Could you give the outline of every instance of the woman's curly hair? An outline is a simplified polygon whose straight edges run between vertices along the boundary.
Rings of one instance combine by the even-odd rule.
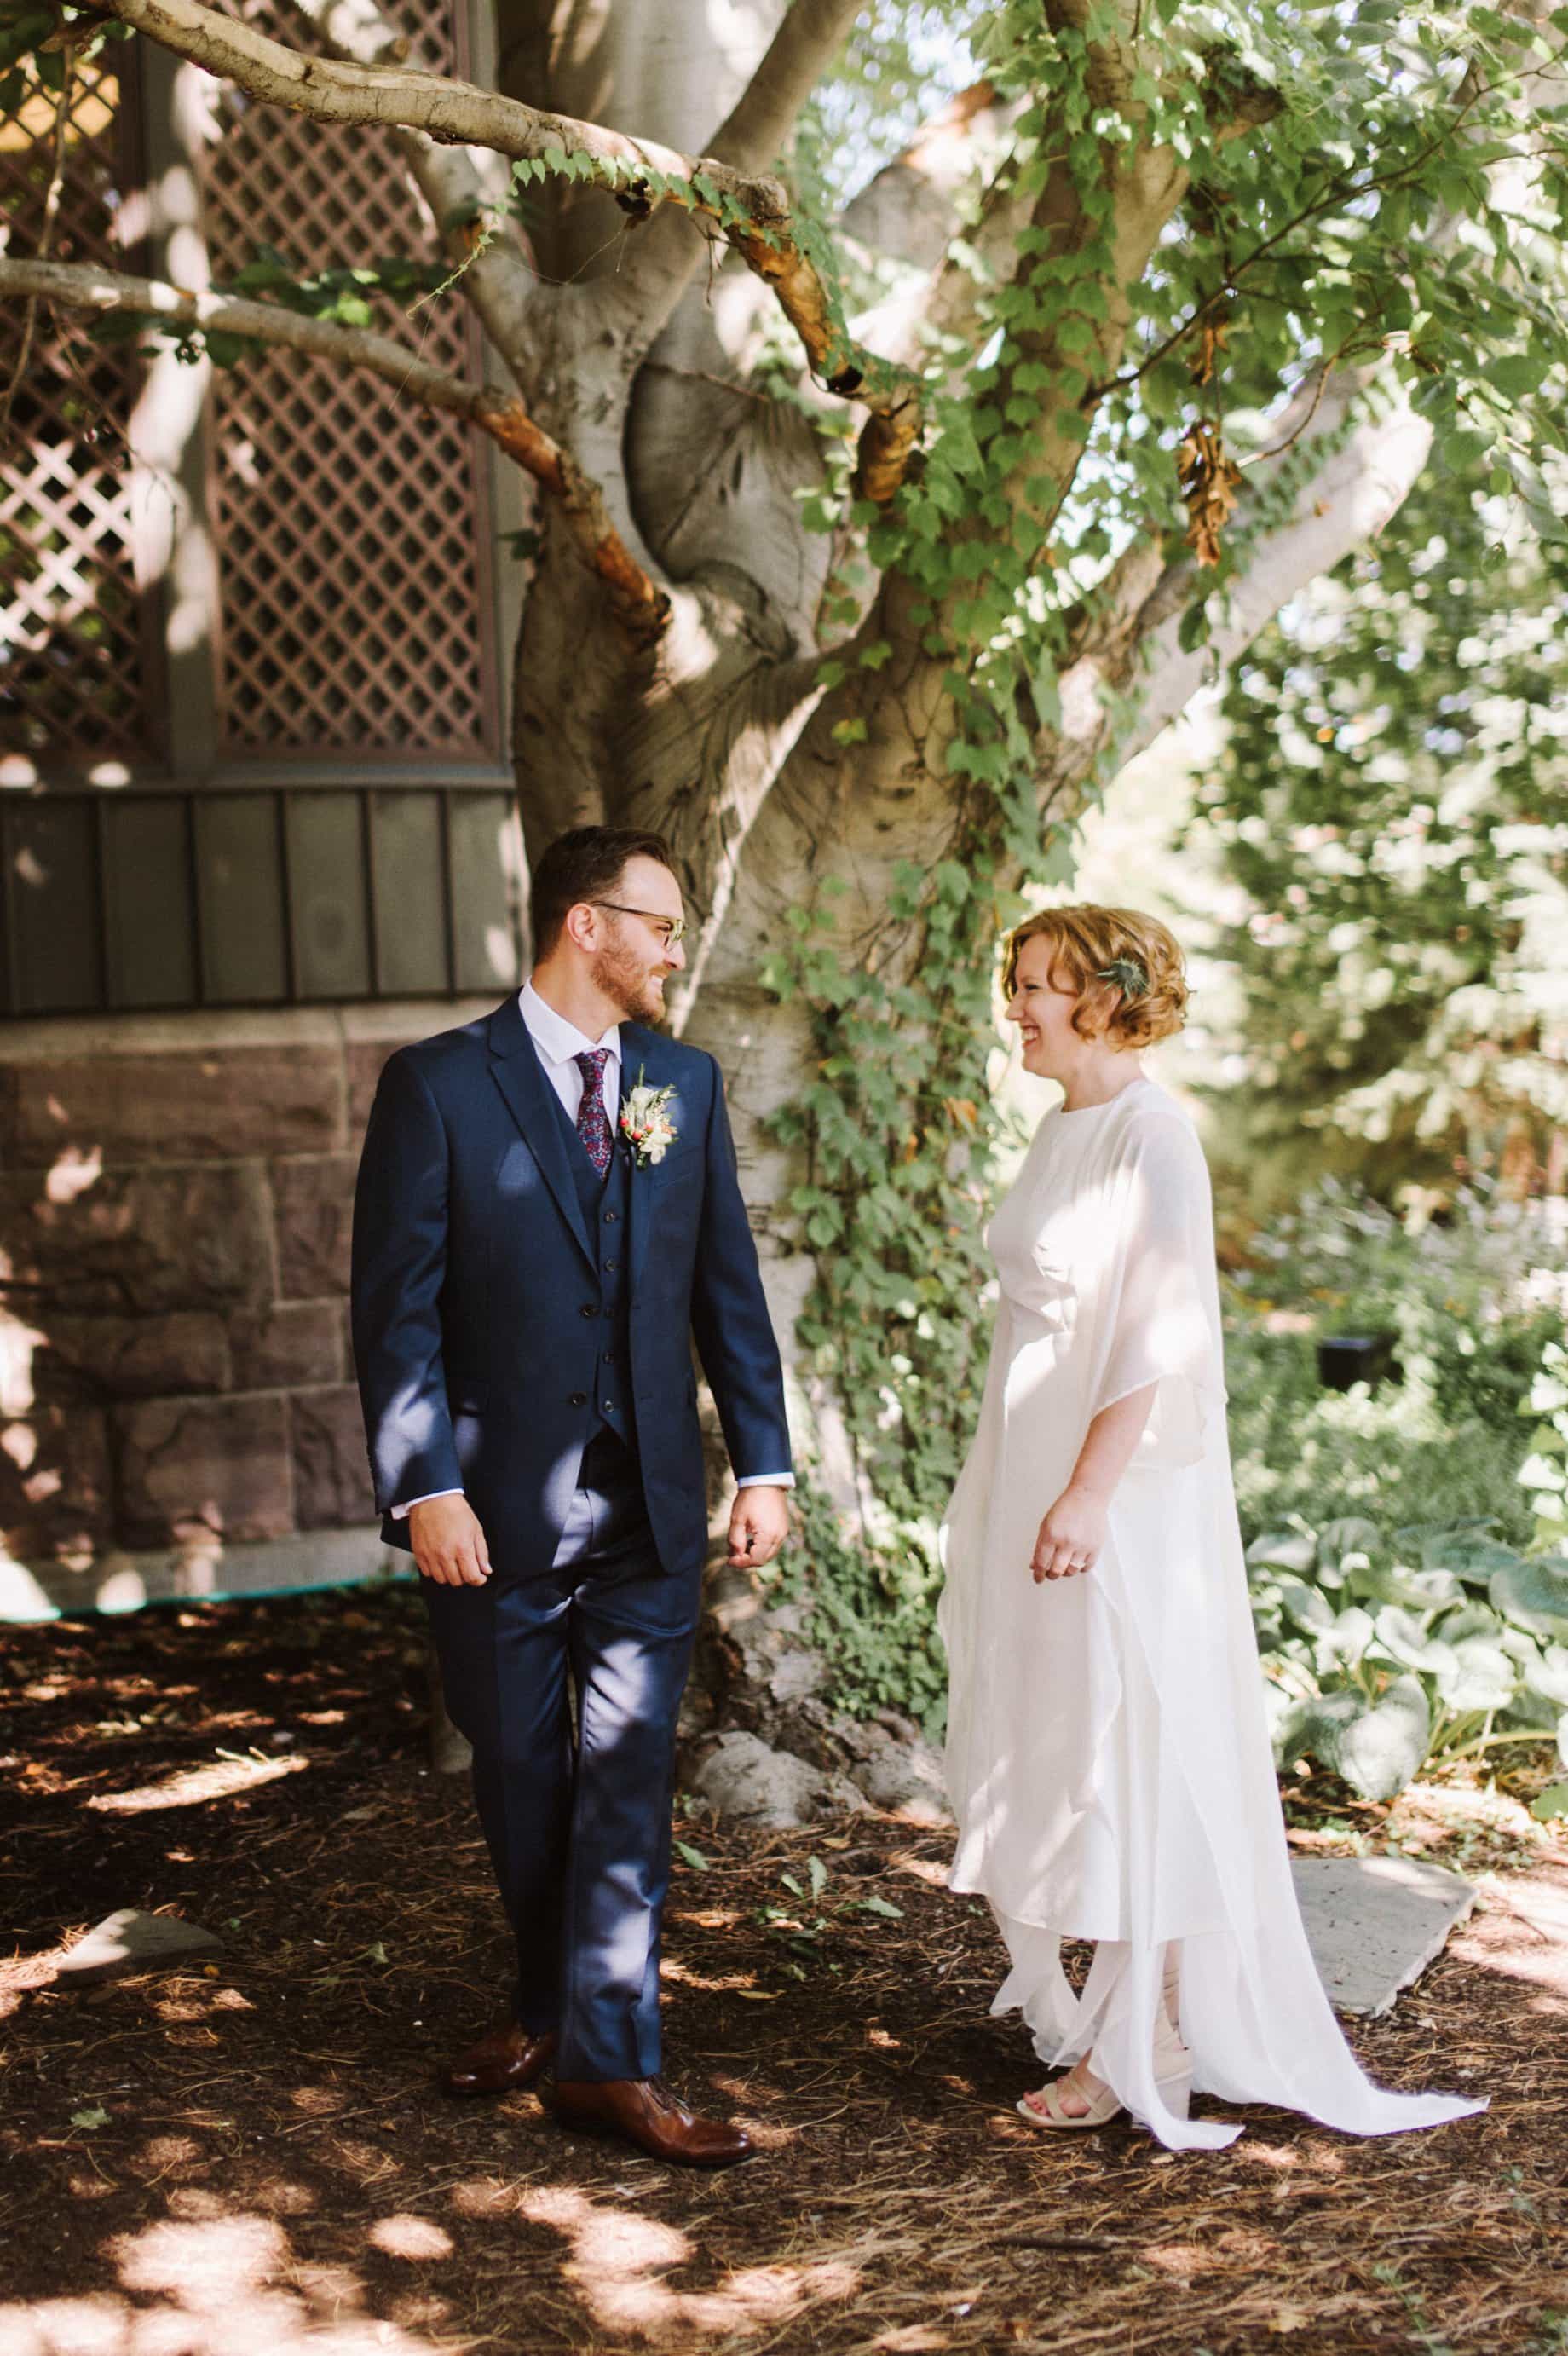
[[[1026,920],[1008,936],[1005,951],[1004,989],[1010,998],[1014,986],[1019,952],[1029,939],[1045,937],[1052,946],[1051,980],[1059,987],[1070,987],[1080,1000],[1072,1015],[1072,1027],[1085,1039],[1104,1036],[1121,1049],[1139,1050],[1174,1034],[1183,1027],[1189,993],[1182,952],[1170,930],[1156,918],[1134,910],[1083,904],[1046,910]],[[1146,990],[1135,987],[1140,976],[1147,980]],[[1109,970],[1119,966],[1125,970],[1107,979]]]

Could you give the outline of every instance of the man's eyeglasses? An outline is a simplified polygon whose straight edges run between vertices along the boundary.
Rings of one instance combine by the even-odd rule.
[[[684,918],[672,919],[656,912],[647,911],[596,898],[587,904],[620,913],[637,916],[659,927],[667,946],[677,944],[683,940],[687,928]]]

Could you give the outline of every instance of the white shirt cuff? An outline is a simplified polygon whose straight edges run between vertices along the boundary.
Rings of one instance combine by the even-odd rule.
[[[793,1473],[783,1472],[772,1474],[746,1476],[737,1480],[737,1487],[741,1489],[767,1484],[791,1490],[795,1484]],[[437,1496],[464,1494],[461,1488],[438,1492],[389,1507],[391,1518],[399,1522],[406,1518],[414,1505],[429,1501]]]
[[[464,1494],[461,1488],[443,1490],[400,1504],[392,1505],[389,1509],[391,1518],[400,1522],[407,1517],[414,1505],[424,1502],[429,1502],[434,1497],[449,1495],[461,1495]]]

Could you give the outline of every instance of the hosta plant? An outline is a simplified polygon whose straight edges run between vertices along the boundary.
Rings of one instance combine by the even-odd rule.
[[[1568,1558],[1527,1557],[1495,1539],[1487,1523],[1410,1526],[1389,1534],[1369,1520],[1344,1517],[1315,1530],[1304,1521],[1260,1536],[1248,1549],[1253,1617],[1263,1660],[1276,1760],[1285,1767],[1306,1756],[1332,1770],[1369,1800],[1391,1799],[1433,1760],[1480,1752],[1503,1743],[1555,1738],[1560,1757],[1568,1765]]]

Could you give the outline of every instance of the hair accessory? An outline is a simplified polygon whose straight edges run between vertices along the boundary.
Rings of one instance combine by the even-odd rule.
[[[1097,970],[1096,977],[1114,983],[1129,1001],[1147,995],[1150,986],[1147,973],[1138,962],[1131,958],[1114,958],[1107,967]]]

